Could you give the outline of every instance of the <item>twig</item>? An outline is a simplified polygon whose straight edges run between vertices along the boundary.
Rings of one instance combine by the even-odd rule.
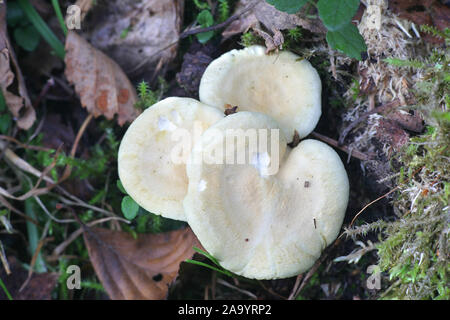
[[[353,225],[355,221],[361,213],[365,211],[368,207],[380,200],[386,197],[397,190],[402,186],[400,185],[399,185],[392,189],[388,192],[374,200],[369,203],[362,208],[354,217],[348,227],[349,229]],[[422,166],[414,172],[411,176],[412,178],[426,166]],[[343,233],[338,237],[340,238],[345,234]],[[407,179],[406,182],[410,180],[408,179]]]
[[[53,251],[50,257],[47,258],[48,261],[51,261],[59,259],[58,258],[71,243],[84,232],[83,228],[81,227],[74,232],[63,242],[56,247]],[[128,224],[132,222],[125,219],[118,217],[107,217],[90,222],[87,224],[90,228],[98,224],[106,222],[113,220],[119,220]]]
[[[292,300],[296,298],[296,296],[295,294],[297,291],[303,277],[303,274],[299,274],[296,279],[296,281],[289,297],[288,296],[288,300]]]
[[[217,279],[217,283],[218,283],[225,286],[240,292],[252,298],[253,299],[257,300],[257,296],[252,293],[248,291],[235,286],[230,284],[222,279],[218,278],[220,279]]]
[[[244,14],[253,8],[258,4],[258,0],[254,2],[240,12],[232,16],[223,22],[209,27],[190,29],[185,31],[180,34],[179,39],[180,40],[185,38],[191,35],[193,35],[206,32],[213,31],[223,28],[230,24]]]
[[[36,146],[25,144],[14,138],[9,136],[4,135],[0,135],[0,139],[2,140],[6,140],[12,142],[16,144],[22,148],[27,149],[38,151],[42,151],[51,152],[55,150],[53,149],[44,147]]]
[[[351,156],[360,160],[365,161],[369,160],[374,159],[375,155],[371,153],[370,155],[365,154],[357,150],[352,149],[346,146],[344,146],[340,145],[338,141],[331,138],[325,136],[316,132],[312,132],[311,135],[312,136],[320,140],[325,142],[330,145],[343,151],[347,153]]]
[[[278,293],[274,291],[270,288],[268,288],[264,285],[262,281],[258,281],[258,282],[262,288],[274,296],[276,296],[282,299],[283,300],[287,300],[287,298]]]
[[[5,207],[11,211],[17,214],[26,220],[36,225],[37,226],[39,225],[37,221],[28,216],[24,213],[12,206],[5,198],[0,195],[0,203]]]
[[[0,260],[1,260],[5,271],[7,275],[10,275],[11,273],[10,267],[8,262],[7,259],[2,242],[0,240]]]
[[[12,195],[0,186],[0,194],[8,198],[21,201],[25,200],[33,196],[36,196],[45,193],[49,192],[54,186],[55,188],[55,184],[52,184],[48,186],[43,188],[39,188],[39,186],[42,181],[47,175],[48,172],[53,169],[54,166],[56,165],[57,159],[61,149],[61,145],[56,152],[53,159],[51,164],[45,168],[43,172],[40,175],[38,180],[35,184],[33,188],[24,194],[18,197]]]
[[[158,50],[150,56],[142,61],[127,73],[134,73],[143,66],[147,64],[151,58],[175,45],[180,41],[188,36],[193,35],[200,33],[217,30],[226,26],[250,10],[257,5],[260,1],[256,1],[249,5],[240,12],[232,16],[223,22],[209,27],[201,28],[189,29],[181,33],[177,40],[162,48]]]
[[[48,210],[42,202],[39,197],[35,196],[33,197],[42,209],[50,218],[52,220],[58,223],[71,223],[76,221],[77,220],[71,219],[59,219],[53,216]]]
[[[313,266],[304,277],[302,282],[298,289],[293,296],[293,298],[296,298],[307,284],[309,283],[309,281],[323,262],[327,258],[329,254],[333,249],[339,245],[341,240],[338,237],[333,243],[330,247],[326,249],[326,253],[325,251],[321,256],[315,263]]]
[[[74,142],[71,149],[70,156],[70,157],[75,158],[75,156],[79,143],[80,140],[82,136],[90,122],[93,118],[93,114],[89,114],[84,121],[81,126],[78,132]],[[72,171],[72,166],[68,164],[66,166],[62,176],[60,180],[59,178],[59,183],[63,182],[64,181],[68,178],[69,178]]]
[[[15,154],[11,149],[5,147],[4,152],[5,157],[9,160],[16,166],[20,169],[33,175],[39,178],[40,177],[42,176],[42,172],[36,169],[27,162]],[[55,181],[47,175],[43,175],[43,180],[52,184],[55,184]],[[5,145],[4,145],[2,141],[0,141],[0,150],[2,150]]]
[[[38,97],[35,101],[33,105],[34,109],[37,109],[42,99],[47,93],[51,87],[55,85],[55,80],[51,77],[50,77],[42,89]]]
[[[52,241],[55,239],[53,237],[45,238],[46,234],[47,234],[50,223],[50,219],[46,224],[40,240],[36,248],[31,261],[29,270],[27,278],[20,288],[19,291],[20,292],[27,286],[34,272],[34,267],[36,263],[37,259],[42,248],[47,242]]]
[[[394,192],[400,188],[400,184],[385,194],[372,201],[363,207],[354,217],[348,227],[349,228],[351,228],[358,216],[370,206],[376,202],[386,197],[390,194]]]

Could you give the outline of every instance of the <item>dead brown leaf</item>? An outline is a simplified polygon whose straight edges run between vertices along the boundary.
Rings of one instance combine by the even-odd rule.
[[[84,19],[86,15],[92,7],[93,5],[93,0],[76,0],[78,1],[74,4],[81,8],[81,20],[85,20]]]
[[[92,22],[92,30],[89,34],[92,44],[98,48],[106,52],[128,73],[135,72],[138,68],[147,72],[158,64],[163,64],[169,62],[176,56],[178,39],[182,22],[182,17],[184,5],[184,0],[113,0],[108,2],[107,6],[97,6],[93,8],[93,16],[97,9],[101,11]]]
[[[85,40],[72,31],[69,31],[66,40],[66,52],[65,61],[66,65],[65,74],[69,82],[74,83],[76,91],[80,97],[82,106],[87,108],[88,112],[92,114],[96,117],[103,115],[108,119],[112,119],[118,113],[118,122],[120,126],[126,122],[130,122],[136,118],[139,113],[134,106],[137,100],[137,95],[135,89],[120,67],[111,59],[100,51],[96,49]]]
[[[59,275],[56,273],[45,273],[33,274],[21,291],[20,288],[23,285],[27,278],[27,271],[23,269],[15,257],[11,256],[7,258],[11,268],[11,274],[9,275],[3,272],[3,268],[0,268],[0,277],[14,300],[51,300],[51,294],[57,283]],[[0,300],[4,300],[8,298],[1,289],[0,292]]]
[[[7,32],[6,17],[6,3],[0,3],[0,86],[7,105],[12,114],[16,120],[18,127],[25,130],[29,129],[33,124],[36,118],[35,112],[30,101],[26,88],[25,83],[15,56],[10,43]],[[15,76],[11,69],[11,62],[15,70]],[[17,93],[13,93],[13,91],[17,91]],[[18,81],[15,83],[15,79]]]
[[[212,60],[215,53],[216,47],[212,44],[210,42],[204,45],[197,42],[194,42],[183,57],[183,61],[180,72],[176,73],[176,80],[180,87],[182,87],[191,97],[198,98],[199,87],[201,78],[205,70]]]
[[[146,299],[166,299],[168,291],[168,287],[178,274],[180,262],[192,257],[194,253],[193,246],[199,246],[198,241],[190,228],[158,234],[140,234],[137,240],[128,233],[99,228],[85,230],[84,237],[91,261],[99,278],[110,298],[115,300]]]
[[[239,33],[245,32],[252,27],[258,34],[264,38],[267,47],[269,51],[281,46],[284,40],[280,30],[291,29],[300,26],[315,33],[326,33],[326,30],[322,23],[319,19],[306,19],[306,13],[302,10],[296,14],[288,14],[278,10],[264,0],[240,0],[236,8],[236,12],[240,12],[253,5],[253,8],[245,13],[238,19],[234,21],[224,30],[223,35],[226,38]],[[267,31],[262,30],[263,26]],[[258,4],[254,5],[255,1]]]

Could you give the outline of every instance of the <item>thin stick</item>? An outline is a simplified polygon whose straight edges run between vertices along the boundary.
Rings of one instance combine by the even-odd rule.
[[[63,242],[56,247],[53,251],[50,257],[47,258],[48,261],[51,261],[59,259],[58,258],[71,243],[84,232],[83,228],[81,227],[75,231]],[[132,222],[125,219],[118,217],[106,217],[108,218],[104,218],[97,220],[93,221],[87,224],[90,228],[98,224],[106,222],[113,220],[119,220],[128,224]]]
[[[210,31],[213,31],[224,27],[228,25],[250,10],[257,5],[260,1],[256,1],[245,8],[240,12],[232,16],[223,22],[209,27],[201,28],[189,29],[181,33],[177,40],[162,48],[158,50],[149,57],[145,59],[128,72],[130,73],[134,73],[143,66],[147,64],[150,59],[154,56],[166,50],[175,45],[180,41],[188,36]]]
[[[233,285],[232,285],[224,280],[219,278],[218,280],[217,278],[217,283],[218,283],[225,286],[235,290],[244,294],[250,297],[255,300],[257,300],[257,296],[250,292],[246,290],[240,288]]]
[[[312,132],[311,135],[312,136],[333,146],[334,147],[339,149],[347,153],[351,156],[360,160],[365,161],[370,160],[374,158],[374,154],[368,155],[363,153],[357,150],[352,149],[346,146],[344,146],[340,145],[338,141],[331,138],[325,136],[316,132]]]
[[[400,188],[400,184],[385,194],[372,201],[363,207],[354,217],[351,222],[349,226],[349,229],[353,225],[355,221],[363,211],[365,211],[368,207],[382,199],[386,197],[390,194],[394,192]]]
[[[75,155],[81,138],[86,129],[90,122],[93,118],[93,114],[89,114],[84,121],[81,126],[78,132],[74,142],[71,149],[70,156],[70,157],[75,158]],[[62,178],[58,181],[60,182],[65,181],[70,175],[72,171],[72,166],[68,165],[67,165],[63,173]]]
[[[1,260],[5,271],[7,275],[10,275],[11,273],[10,267],[8,262],[7,259],[2,242],[0,240],[0,260]]]
[[[0,139],[2,140],[6,140],[12,142],[16,144],[22,148],[27,149],[38,151],[42,151],[51,152],[55,150],[53,149],[44,147],[36,146],[25,144],[14,138],[9,136],[4,135],[0,135]]]
[[[303,277],[303,274],[299,274],[296,279],[296,281],[289,297],[288,296],[288,300],[292,300],[297,297],[296,296],[295,294],[297,291]]]

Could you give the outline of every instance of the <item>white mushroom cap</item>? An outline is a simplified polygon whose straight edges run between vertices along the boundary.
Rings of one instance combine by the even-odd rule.
[[[227,130],[231,128],[240,128],[244,130],[265,128],[269,129],[278,128],[274,121],[266,115],[250,112],[239,112],[221,120],[206,130],[192,150],[187,167],[189,182],[188,192],[184,202],[185,213],[189,224],[205,249],[218,260],[223,267],[237,274],[248,278],[263,279],[272,279],[290,277],[308,270],[319,257],[323,249],[330,244],[337,236],[343,221],[349,196],[349,184],[346,172],[340,158],[332,148],[321,142],[314,140],[303,140],[295,149],[286,148],[286,141],[281,131],[279,138],[279,155],[272,151],[271,145],[258,162],[250,159],[246,164],[216,164],[200,163],[193,160],[201,157],[205,150],[215,150],[225,144]],[[266,163],[277,160],[280,162],[279,171],[272,175],[261,175],[260,168],[254,163]],[[237,151],[227,149],[223,156],[225,161],[225,154]],[[243,144],[235,143],[236,149]],[[217,132],[223,132],[222,138]],[[245,148],[250,145],[246,141]]]
[[[121,142],[118,155],[118,168],[120,180],[128,194],[142,207],[148,211],[169,218],[186,221],[185,217],[182,202],[186,194],[188,183],[185,166],[186,161],[194,142],[195,134],[199,135],[211,125],[225,116],[217,109],[205,105],[193,99],[173,97],[162,100],[144,111],[129,127]],[[184,148],[185,152],[184,161],[182,155],[173,162],[175,151]],[[195,133],[194,127],[200,132]]]
[[[278,121],[288,140],[292,141],[296,129],[300,137],[305,137],[314,129],[321,115],[321,80],[315,68],[306,60],[290,52],[283,51],[282,53],[267,55],[263,46],[252,46],[239,50],[233,50],[224,54],[210,64],[202,77],[199,90],[200,102],[223,109],[226,104],[239,107],[239,110],[260,112],[268,115]]]

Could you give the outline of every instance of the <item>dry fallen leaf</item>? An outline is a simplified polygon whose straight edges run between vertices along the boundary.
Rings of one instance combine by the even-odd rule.
[[[148,72],[151,66],[155,67],[156,63],[162,64],[172,60],[176,56],[178,39],[182,22],[182,16],[184,5],[184,0],[113,0],[108,2],[108,6],[98,6],[93,8],[94,14],[97,9],[101,13],[96,15],[96,20],[92,22],[92,30],[89,34],[91,42],[98,48],[108,53],[123,69],[127,74],[139,70]]]
[[[85,40],[72,31],[69,31],[66,40],[66,52],[65,61],[66,65],[65,74],[69,82],[74,83],[76,91],[80,97],[82,106],[87,108],[88,112],[93,114],[95,117],[103,115],[108,119],[112,119],[118,113],[118,122],[120,126],[126,122],[130,122],[136,118],[139,113],[134,106],[137,100],[136,92],[133,86],[127,77],[116,63],[103,53],[92,46]]]
[[[36,118],[35,112],[30,101],[26,88],[25,83],[18,64],[7,35],[6,14],[6,3],[0,3],[0,87],[8,107],[17,122],[18,127],[25,130],[29,129],[33,124]],[[14,87],[14,81],[15,77],[17,81],[17,94],[11,92],[12,88],[8,87]],[[15,76],[11,69],[11,61],[14,67],[16,76]]]
[[[91,261],[99,278],[110,298],[115,300],[146,299],[166,299],[168,291],[168,287],[178,274],[179,266],[181,262],[192,257],[194,253],[193,246],[199,246],[198,241],[190,228],[158,234],[140,234],[138,239],[134,239],[129,233],[97,228],[84,232],[84,237]]]
[[[234,21],[224,30],[223,35],[226,38],[239,33],[245,32],[252,27],[265,40],[268,51],[275,49],[283,44],[284,40],[280,30],[291,29],[299,26],[316,33],[326,33],[326,30],[322,23],[319,19],[306,19],[303,10],[296,14],[289,14],[278,10],[273,6],[269,4],[264,0],[240,0],[236,8],[235,14],[241,12],[246,11],[238,19]],[[262,30],[261,24],[266,28],[268,32]],[[246,8],[252,8],[247,11]]]
[[[14,300],[51,300],[51,294],[57,283],[59,277],[58,273],[34,273],[29,280],[24,288],[20,292],[20,288],[24,283],[26,281],[28,272],[22,267],[19,261],[15,257],[11,256],[7,258],[11,269],[11,274],[7,275],[1,267],[0,270],[0,277]],[[7,298],[6,294],[0,288],[0,300],[6,300]]]

